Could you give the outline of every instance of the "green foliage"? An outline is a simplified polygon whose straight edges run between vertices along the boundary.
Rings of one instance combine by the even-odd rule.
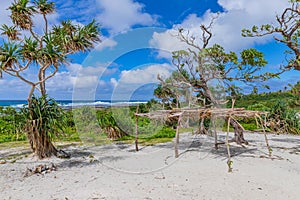
[[[159,132],[152,134],[154,135],[150,135],[148,138],[147,136],[147,139],[162,138],[174,138],[176,134],[176,130],[168,127],[163,127],[163,128],[158,131]]]
[[[271,109],[270,114],[270,118],[273,125],[271,125],[271,129],[276,130],[274,131],[285,133],[300,134],[300,123],[299,116],[297,116],[297,112],[293,109],[289,108],[287,103],[279,99]]]
[[[25,141],[26,139],[26,135],[24,134],[16,135],[18,134],[6,134],[1,133],[0,136],[0,143],[3,143],[15,141]]]
[[[170,142],[172,141],[176,134],[176,130],[169,127],[161,127],[161,129],[156,132],[153,132],[149,134],[139,134],[139,138],[138,140],[140,145],[151,145],[159,143]],[[130,135],[127,135],[117,140],[131,143],[132,143],[135,141],[135,137]]]
[[[52,13],[55,11],[55,6],[54,2],[49,2],[46,0],[35,0],[34,3],[36,6],[37,11],[42,14],[44,15]]]
[[[129,118],[126,114],[124,109],[120,109],[113,108],[113,110],[110,108],[97,110],[91,107],[82,107],[73,110],[74,121],[78,132],[82,139],[86,141],[92,138],[96,139],[97,137],[102,143],[104,139],[103,135],[106,135],[107,138],[113,139],[117,139],[129,133],[126,131],[133,131],[133,125],[130,120],[131,120],[131,116],[129,113]]]
[[[240,123],[243,127],[245,130],[254,131],[258,129],[257,125],[254,123]]]
[[[267,112],[271,110],[270,108],[265,105],[261,103],[256,103],[258,104],[250,105],[247,107],[245,108],[248,110],[265,111],[267,111]]]
[[[112,126],[117,126],[114,118],[112,112],[108,109],[102,109],[104,110],[99,110],[96,112],[97,116],[98,124],[99,122],[100,127],[104,128]]]
[[[55,100],[46,96],[37,97],[33,96],[31,100],[31,105],[26,107],[22,108],[20,112],[24,118],[23,125],[26,130],[34,128],[31,125],[35,124],[37,129],[40,133],[45,133],[51,138],[52,138],[57,135],[63,131],[66,124],[64,112],[60,106],[59,108],[59,106]]]
[[[131,127],[126,124],[126,122],[131,122],[127,120],[126,119],[127,118],[119,118],[121,119],[125,119],[119,122],[123,124],[118,124],[116,121],[114,113],[109,109],[105,109],[107,110],[98,110],[97,113],[97,119],[99,124],[102,129],[107,135],[107,137],[113,139],[117,139],[122,137],[127,134]],[[123,127],[121,126],[125,124],[127,126]],[[119,114],[124,114],[120,112]],[[115,111],[113,112],[118,112],[116,111]]]
[[[276,103],[278,99],[281,99],[289,104],[289,106],[294,107],[296,106],[295,103],[299,97],[299,96],[294,94],[290,92],[281,92],[277,91],[279,92],[273,92],[256,94],[242,95],[239,96],[235,104],[235,107],[242,107],[257,110],[265,111],[269,111],[272,106]],[[232,106],[229,103],[227,104],[228,108]],[[267,110],[263,110],[264,107]]]
[[[154,96],[160,99],[161,99],[163,104],[167,104],[170,105],[170,104],[175,97],[175,95],[172,90],[171,88],[173,88],[166,85],[159,84],[157,88],[154,91]]]
[[[0,47],[0,54],[1,68],[2,70],[6,70],[10,68],[12,65],[16,64],[21,57],[19,46],[14,42],[7,42],[9,43],[4,43],[3,46]]]
[[[11,107],[0,107],[0,143],[6,142],[19,141],[25,141],[26,139],[26,135],[24,131],[24,127],[26,124],[26,118],[24,118],[24,113],[15,109]],[[72,113],[61,110],[62,112],[62,125],[59,126],[65,125],[62,131],[60,127],[57,131],[61,134],[57,135],[57,137],[53,138],[57,141],[79,141],[79,138],[75,128]],[[23,108],[26,109],[28,108]]]
[[[69,126],[67,125],[64,129],[64,131],[61,135],[60,133],[56,138],[53,139],[56,141],[63,142],[61,141],[76,142],[80,142],[81,140],[79,135],[77,131],[76,130],[75,126]]]
[[[178,63],[178,70],[172,72],[171,76],[164,80],[160,77],[158,78],[161,82],[158,86],[154,91],[154,96],[162,100],[162,103],[165,109],[170,109],[175,107],[178,108],[182,105],[179,105],[184,98],[186,102],[190,100],[191,92],[191,85],[187,82],[191,79],[189,72],[185,69],[185,65],[183,64]],[[179,57],[181,54],[174,57],[179,59],[180,58]],[[177,52],[179,54],[180,51],[176,52],[173,52],[174,56]]]
[[[271,130],[279,133],[283,133],[300,134],[300,120],[298,116],[299,115],[300,107],[299,101],[300,97],[298,92],[298,88],[299,82],[294,85],[289,84],[290,90],[283,91],[255,94],[243,95],[239,95],[236,102],[235,107],[243,107],[249,110],[253,110],[264,111],[269,112],[268,121],[268,125]],[[246,130],[255,130],[256,123],[252,120],[248,120],[242,119],[241,123]],[[230,103],[228,103],[228,108],[230,107]]]
[[[242,60],[241,65],[259,66],[260,67],[264,66],[268,63],[267,62],[263,57],[263,53],[256,50],[257,49],[250,48],[252,49],[248,49],[241,52],[241,56]]]
[[[95,142],[95,137],[98,137],[101,133],[101,129],[98,122],[95,109],[90,107],[85,106],[83,107],[77,108],[72,110],[72,114],[76,130],[80,138],[83,142]]]
[[[117,108],[118,107],[115,107],[111,109],[112,115],[115,125],[116,126],[123,132],[127,134],[134,134],[135,130],[135,120],[134,113],[129,110],[131,109],[121,107]]]
[[[10,26],[3,24],[0,29],[2,31],[1,35],[7,35],[7,37],[11,40],[20,40],[19,36],[20,34],[16,28],[16,26]]]
[[[26,135],[22,132],[21,125],[21,116],[14,108],[10,107],[5,107],[7,108],[0,107],[0,143],[4,142],[17,141],[22,141],[26,139]]]

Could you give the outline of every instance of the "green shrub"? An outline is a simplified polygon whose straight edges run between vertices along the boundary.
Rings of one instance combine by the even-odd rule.
[[[147,137],[147,139],[162,138],[174,138],[176,134],[176,130],[168,127],[164,127],[161,129],[156,133]]]
[[[22,126],[21,128],[22,122],[22,118],[21,114],[11,107],[5,107],[7,108],[0,107],[0,143],[6,142],[17,141],[22,141],[26,140],[26,136],[24,132],[22,132]]]
[[[251,105],[246,108],[248,110],[262,111],[266,111],[267,112],[271,110],[270,108],[261,103],[258,103]]]
[[[279,133],[285,133],[300,134],[300,121],[298,117],[297,116],[297,111],[293,109],[289,108],[287,102],[280,100],[278,100],[275,105],[271,108],[269,119],[270,126],[271,130],[275,131]]]
[[[51,138],[52,138],[62,132],[66,124],[65,114],[63,110],[53,98],[49,98],[46,94],[45,96],[37,97],[33,96],[31,100],[32,102],[30,107],[24,107],[19,111],[23,118],[20,121],[22,125],[26,130],[26,131],[31,130],[33,125],[38,129],[39,133],[44,134]]]
[[[241,124],[245,130],[253,131],[258,129],[256,124],[250,123],[241,123]]]

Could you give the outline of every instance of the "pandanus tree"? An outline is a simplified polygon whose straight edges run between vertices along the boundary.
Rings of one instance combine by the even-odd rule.
[[[177,76],[176,82],[188,87],[192,88],[192,93],[197,94],[198,97],[205,99],[204,103],[206,107],[219,107],[225,104],[226,100],[223,94],[232,94],[233,98],[238,92],[238,87],[239,83],[245,83],[249,85],[254,85],[255,82],[261,82],[273,77],[275,75],[271,73],[262,73],[262,70],[267,63],[262,53],[254,49],[247,49],[242,51],[239,55],[233,52],[226,52],[224,48],[217,44],[209,45],[212,35],[211,30],[214,18],[208,26],[203,25],[199,26],[202,32],[198,40],[195,35],[191,35],[188,30],[180,29],[179,28],[177,36],[182,42],[186,44],[186,49],[173,52],[173,64],[178,72],[182,74],[182,76]],[[247,143],[243,135],[243,129],[239,123],[235,120],[231,118],[230,123],[235,130],[235,135],[234,140],[238,143]],[[166,85],[167,81],[161,79],[161,85]],[[204,130],[202,126],[198,130]]]
[[[55,76],[61,65],[66,64],[68,56],[75,53],[89,51],[100,39],[99,25],[94,20],[86,25],[79,25],[73,24],[70,20],[64,21],[59,24],[50,26],[47,18],[56,11],[54,3],[47,0],[36,0],[32,2],[28,0],[15,0],[8,9],[11,11],[10,17],[12,21],[13,26],[1,25],[2,35],[7,36],[7,40],[4,41],[0,48],[0,60],[1,78],[3,72],[18,78],[30,86],[30,90],[27,97],[28,103],[28,109],[34,109],[36,105],[33,96],[35,90],[39,90],[42,96],[46,96],[46,89],[45,85],[46,81]],[[57,150],[53,145],[49,136],[51,129],[45,130],[38,128],[38,137],[33,137],[34,132],[27,128],[28,138],[35,153],[41,158],[47,157],[57,154]],[[43,27],[35,27],[34,19],[37,15],[41,15],[44,21]],[[32,71],[37,71],[34,78],[30,79],[26,74],[33,73]],[[30,112],[28,119],[33,126],[32,120],[34,113]],[[49,101],[43,100],[47,103]]]

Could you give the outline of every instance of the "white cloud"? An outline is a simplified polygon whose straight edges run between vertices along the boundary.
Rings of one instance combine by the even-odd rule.
[[[152,38],[149,43],[150,46],[159,49],[159,55],[157,56],[161,57],[170,58],[171,56],[171,52],[173,51],[185,49],[187,47],[186,44],[178,40],[177,36],[176,38],[177,31],[173,29],[160,33],[154,32]]]
[[[12,24],[11,21],[11,20],[9,16],[10,15],[10,11],[6,9],[11,5],[11,3],[14,1],[12,0],[8,0],[4,1],[0,1],[0,24]]]
[[[116,87],[118,83],[118,82],[115,78],[111,78],[110,81],[110,83],[114,86],[112,87]]]
[[[277,0],[251,0],[253,1],[245,0],[219,0],[218,3],[224,8],[225,12],[220,13],[218,17],[214,22],[212,30],[213,36],[210,42],[211,45],[217,43],[223,46],[227,50],[238,51],[242,49],[251,47],[256,43],[265,43],[271,40],[272,36],[259,38],[245,38],[241,36],[241,30],[244,28],[250,28],[254,25],[257,25],[269,23],[274,23],[276,14],[281,13],[285,7],[287,7],[288,3],[287,1]],[[189,34],[195,36],[198,43],[201,44],[200,38],[202,33],[200,29],[200,24],[209,25],[212,15],[216,14],[208,10],[201,18],[195,14],[191,14],[180,24],[174,25],[172,29],[162,33],[154,33],[150,45],[159,49],[171,51],[181,49],[185,46],[174,36],[179,27],[189,30]]]
[[[156,65],[151,65],[141,69],[127,70],[122,71],[120,76],[119,83],[124,84],[140,84],[157,83],[159,82],[157,78],[158,74],[159,75],[166,78],[170,76],[172,67],[168,64],[154,64]]]
[[[114,85],[112,97],[113,100],[129,100],[135,92],[147,85],[151,85],[159,83],[159,81],[157,78],[158,75],[165,78],[170,76],[172,71],[172,67],[168,64],[164,63],[166,64],[157,64],[151,65],[141,68],[129,70],[126,70],[122,71],[120,77],[118,81],[114,78],[110,80],[111,84]],[[152,96],[153,90],[149,90],[147,91],[143,91],[147,97],[146,93],[148,93],[148,95]]]
[[[96,0],[101,9],[101,13],[97,17],[97,19],[103,27],[109,29],[111,33],[117,33],[129,30],[132,26],[137,25],[152,25],[156,24],[156,18],[147,13],[143,12],[144,5],[140,3],[136,2],[132,0]]]
[[[28,95],[30,88],[30,86],[22,81],[18,79],[9,79],[9,75],[3,74],[4,75],[4,79],[0,79],[0,99],[26,99]]]
[[[75,63],[71,64],[67,66],[67,71],[62,72],[58,72],[55,76],[47,81],[47,88],[49,93],[51,93],[56,94],[61,92],[65,93],[65,96],[71,97],[75,89],[77,93],[85,93],[85,91],[95,91],[98,85],[103,83],[99,82],[99,78],[101,75],[105,70],[104,64],[103,66],[91,67],[92,66],[87,67],[83,67],[82,65]]]
[[[100,51],[101,51],[106,48],[110,48],[110,49],[114,47],[118,44],[116,41],[111,38],[105,38],[103,39],[102,37],[102,42],[98,44],[95,48],[95,50]]]
[[[78,71],[77,77],[96,76],[100,76],[105,70],[104,64],[103,66],[99,65],[99,66],[94,67],[88,66],[90,67],[82,67],[81,65],[80,69],[79,73]]]

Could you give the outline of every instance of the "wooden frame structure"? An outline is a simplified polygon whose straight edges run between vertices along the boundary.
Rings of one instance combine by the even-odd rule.
[[[146,117],[150,119],[159,119],[164,120],[177,119],[177,123],[175,141],[174,145],[175,157],[178,158],[179,154],[178,155],[179,130],[181,126],[181,122],[183,117],[199,117],[199,119],[209,118],[212,119],[222,118],[227,120],[227,128],[226,141],[225,143],[227,147],[228,161],[227,159],[228,171],[231,172],[232,170],[232,164],[230,152],[229,138],[229,134],[230,120],[240,118],[255,118],[257,125],[261,127],[263,132],[267,148],[268,148],[269,156],[271,156],[272,150],[269,145],[269,144],[265,129],[266,127],[266,118],[268,114],[267,112],[256,111],[246,110],[243,108],[198,108],[194,109],[182,109],[164,110],[160,110],[152,112],[146,113],[141,113],[135,112],[136,120],[136,134],[135,143],[136,151],[139,151],[138,144],[138,117]],[[215,140],[215,147],[218,148],[218,146],[217,135],[215,124],[213,123],[214,134]],[[263,120],[262,116],[266,116]]]

